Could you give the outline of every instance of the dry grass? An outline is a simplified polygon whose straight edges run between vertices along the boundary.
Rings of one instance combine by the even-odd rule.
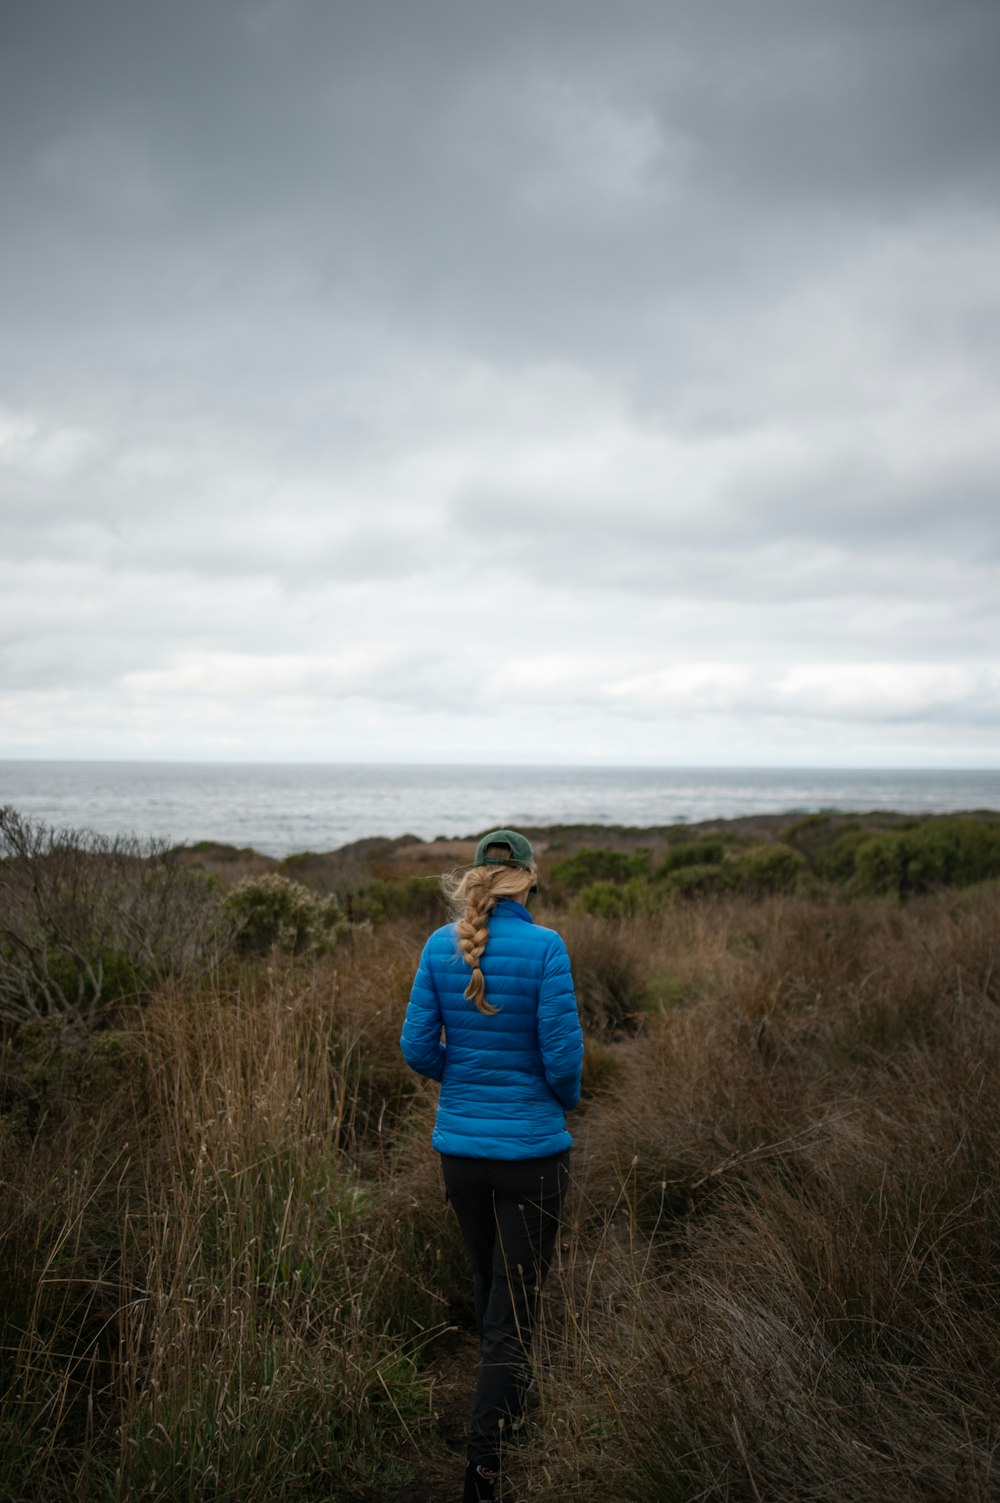
[[[1000,895],[986,889],[908,905],[780,899],[688,904],[658,918],[614,923],[578,916],[562,925],[591,996],[587,1098],[576,1122],[575,1190],[547,1300],[541,1352],[542,1421],[509,1464],[521,1498],[801,1503],[997,1498],[1000,1299],[996,1274],[1000,1221]],[[7,1050],[9,1112],[0,1119],[0,1304],[2,1375],[0,1494],[22,1503],[37,1499],[390,1500],[407,1474],[448,1475],[434,1412],[443,1333],[469,1321],[466,1265],[429,1143],[435,1093],[403,1068],[396,1041],[421,934],[387,930],[359,934],[331,960],[242,967],[203,985],[165,988],[113,1038],[71,1057],[52,1049],[29,1068],[21,1051]]]
[[[700,927],[710,919],[714,930],[703,977],[715,968],[716,983],[688,1006],[668,1012],[623,1050],[617,1082],[588,1108],[577,1174],[578,1200],[563,1252],[560,1295],[549,1303],[566,1313],[550,1343],[548,1422],[527,1468],[525,1496],[684,1500],[823,1500],[986,1499],[1000,1496],[1000,1291],[996,1272],[1000,1238],[1000,1018],[997,1013],[1000,912],[994,892],[907,909],[873,904],[825,909],[803,902],[723,905],[652,937],[651,948],[689,965]]]
[[[9,1442],[0,1491],[18,1497],[283,1498],[340,1496],[354,1486],[401,1477],[400,1436],[413,1446],[430,1413],[430,1383],[417,1361],[448,1315],[447,1299],[436,1285],[442,1237],[413,1248],[420,1216],[398,1217],[402,1112],[415,1109],[415,1083],[397,1055],[398,1021],[411,967],[408,953],[381,953],[373,936],[362,936],[338,966],[244,968],[228,984],[163,991],[131,1027],[139,1045],[96,1114],[85,1090],[28,1135],[8,1126],[4,1165],[5,1399],[1,1424]],[[141,1091],[133,1098],[136,1059],[146,1062]]]
[[[370,936],[341,969],[250,973],[230,998],[168,998],[149,1018],[150,1053],[173,1064],[173,1077],[161,1075],[157,1110],[168,1166],[157,1182],[161,1199],[148,1247],[147,1301],[141,1316],[155,1334],[152,1342],[135,1332],[135,1384],[130,1395],[142,1464],[130,1457],[123,1497],[138,1487],[167,1485],[166,1496],[246,1498],[334,1497],[374,1480],[400,1480],[400,1440],[413,1444],[430,1417],[430,1384],[416,1362],[448,1312],[430,1267],[413,1258],[412,1224],[387,1213],[384,1204],[394,1186],[402,1108],[413,1096],[413,1081],[399,1059],[395,1039],[410,962],[376,953]]]

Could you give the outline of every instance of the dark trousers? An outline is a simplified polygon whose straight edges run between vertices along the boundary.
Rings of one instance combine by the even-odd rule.
[[[446,1194],[457,1216],[472,1260],[476,1322],[480,1338],[481,1360],[470,1433],[469,1456],[472,1461],[496,1461],[504,1428],[522,1412],[530,1373],[531,1344],[541,1288],[551,1262],[568,1178],[569,1151],[543,1158],[508,1161],[441,1155]]]

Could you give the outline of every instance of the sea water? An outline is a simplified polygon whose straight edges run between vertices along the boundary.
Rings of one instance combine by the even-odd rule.
[[[11,805],[30,818],[61,828],[88,828],[104,834],[132,833],[180,844],[215,839],[278,856],[301,850],[329,850],[368,836],[467,836],[496,826],[580,823],[650,826],[756,814],[889,809],[918,814],[980,809],[1000,810],[1000,771],[676,768],[237,764],[53,761],[0,761],[0,805]]]

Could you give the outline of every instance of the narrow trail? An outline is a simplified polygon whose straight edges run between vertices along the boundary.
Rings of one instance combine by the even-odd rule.
[[[436,1356],[430,1367],[433,1384],[433,1430],[423,1433],[423,1443],[419,1451],[408,1445],[401,1449],[400,1457],[412,1466],[414,1476],[411,1482],[384,1490],[374,1490],[365,1494],[362,1503],[460,1503],[469,1419],[479,1363],[479,1344],[471,1331],[461,1331]],[[519,1487],[524,1465],[515,1442],[509,1447],[504,1465],[506,1474],[499,1493],[500,1502],[513,1503],[520,1494]]]
[[[385,1490],[365,1494],[363,1503],[449,1503],[460,1498],[468,1423],[479,1358],[478,1344],[472,1332],[460,1331],[437,1354],[430,1368],[433,1384],[433,1430],[424,1433],[422,1447],[418,1453],[408,1444],[401,1449],[401,1457],[412,1466],[415,1476],[412,1482]]]

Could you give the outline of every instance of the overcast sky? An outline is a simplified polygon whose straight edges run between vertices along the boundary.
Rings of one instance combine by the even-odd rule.
[[[1000,765],[1000,9],[990,0],[175,0],[37,0],[5,8],[0,39],[0,756],[995,766]]]

